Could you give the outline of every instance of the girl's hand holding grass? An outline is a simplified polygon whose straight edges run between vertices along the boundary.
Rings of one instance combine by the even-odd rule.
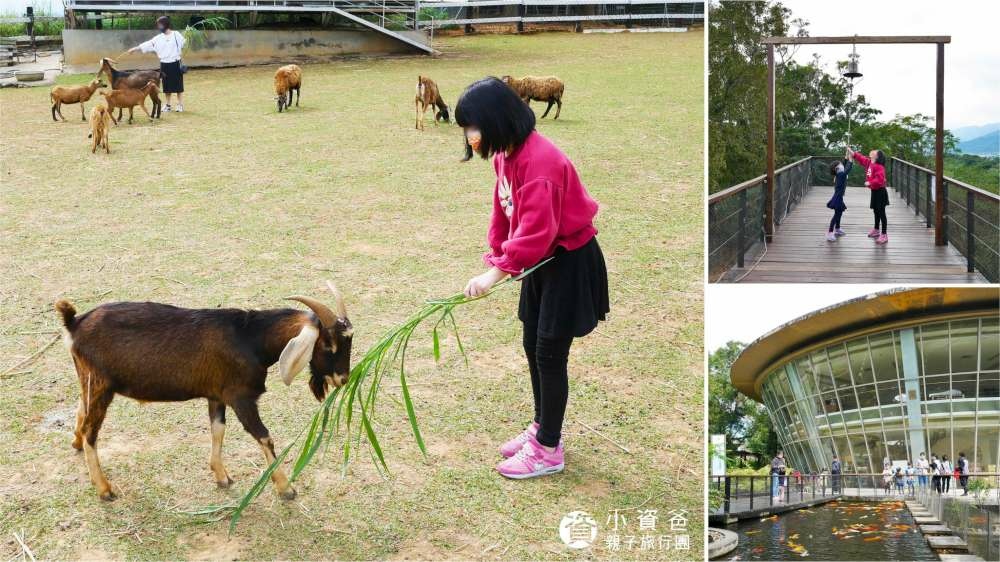
[[[471,298],[478,297],[485,294],[498,282],[509,275],[496,267],[492,267],[491,269],[477,276],[470,279],[464,290],[464,296]]]

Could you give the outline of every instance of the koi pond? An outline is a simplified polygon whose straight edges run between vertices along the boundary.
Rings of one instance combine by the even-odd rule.
[[[738,549],[721,559],[728,560],[796,560],[804,558],[814,560],[895,560],[930,561],[939,560],[938,556],[931,550],[902,502],[856,502],[834,501],[819,506],[767,517],[759,520],[745,521],[727,528],[739,535]]]

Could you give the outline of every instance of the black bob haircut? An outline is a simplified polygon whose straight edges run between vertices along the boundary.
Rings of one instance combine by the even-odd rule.
[[[886,159],[884,154],[881,150],[877,150],[876,153],[876,158],[875,160],[877,164],[885,166]]]
[[[488,77],[475,82],[467,87],[460,97],[455,108],[455,120],[460,127],[475,127],[481,132],[480,156],[484,158],[520,146],[535,128],[536,119],[533,111],[511,88],[496,77]]]

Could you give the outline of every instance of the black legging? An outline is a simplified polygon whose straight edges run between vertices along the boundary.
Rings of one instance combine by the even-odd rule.
[[[874,227],[877,230],[881,230],[881,234],[887,234],[887,220],[885,207],[878,207],[873,210],[875,222]]]
[[[550,338],[537,335],[537,325],[524,323],[523,344],[529,366],[534,402],[534,421],[540,424],[536,437],[539,443],[548,447],[556,447],[560,441],[562,424],[568,399],[568,375],[567,371],[568,357],[573,338]]]
[[[835,229],[839,229],[841,226],[841,219],[844,211],[839,209],[834,211],[834,215],[830,221],[829,232],[834,232]]]

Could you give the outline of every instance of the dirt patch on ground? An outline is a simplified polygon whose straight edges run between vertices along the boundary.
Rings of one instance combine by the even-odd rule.
[[[225,534],[199,533],[186,542],[190,549],[187,556],[187,560],[198,561],[204,560],[213,561],[219,561],[224,560],[228,561],[240,559],[245,545],[236,537],[229,537]]]
[[[485,547],[480,538],[449,529],[443,529],[432,533],[428,537],[408,539],[404,542],[394,555],[390,556],[389,560],[460,560],[479,559],[483,557],[482,553]]]

